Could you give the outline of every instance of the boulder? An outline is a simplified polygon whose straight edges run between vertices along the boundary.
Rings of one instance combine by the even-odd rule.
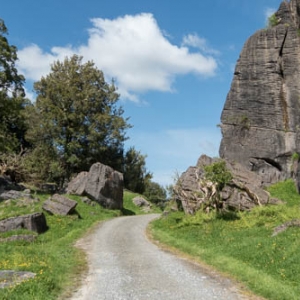
[[[19,191],[24,190],[23,186],[17,184],[12,182],[7,176],[0,176],[0,194],[8,190],[14,190]]]
[[[7,190],[9,191],[5,191],[0,194],[0,201],[3,200],[12,200],[24,198],[30,199],[34,199],[33,198],[30,193],[30,190],[19,191],[15,190]]]
[[[90,168],[89,172],[82,172],[68,184],[67,193],[81,195],[86,196],[93,200],[97,202],[105,208],[112,209],[123,209],[123,174],[114,170],[110,167],[100,163],[95,163]]]
[[[48,228],[46,221],[45,215],[42,213],[37,212],[39,213],[36,213],[20,216],[8,218],[0,221],[0,232],[5,232],[13,230],[21,229],[25,229],[33,231],[38,233],[42,233],[46,231]]]
[[[226,167],[232,176],[232,180],[227,184],[223,188],[219,193],[219,197],[223,208],[234,210],[248,210],[258,205],[273,204],[281,203],[279,200],[271,198],[268,192],[264,190],[262,177],[253,172],[248,170],[242,165],[238,163],[226,161]],[[217,194],[218,192],[212,182],[206,181],[204,167],[218,161],[218,159],[214,159],[204,155],[198,159],[197,166],[188,168],[180,177],[174,188],[175,197],[176,201],[183,209],[188,214],[193,214],[198,210],[206,206],[208,198]]]
[[[299,99],[300,91],[300,83],[299,79],[300,69],[300,38],[299,34],[300,14],[300,0],[283,1],[275,15],[277,19],[277,25],[258,31],[246,41],[236,65],[232,82],[221,116],[221,122],[222,138],[219,152],[221,158],[239,163],[246,169],[259,174],[264,185],[268,185],[292,177],[296,179],[298,189],[300,185],[299,158],[299,154],[294,165],[295,155],[300,153],[300,103]]]
[[[67,193],[72,194],[81,195],[79,196],[85,195],[85,189],[88,177],[88,172],[81,172],[68,184],[67,189]]]
[[[132,200],[135,205],[141,208],[142,208],[143,211],[148,212],[151,210],[151,203],[144,198],[140,196],[136,196],[138,197],[133,198],[133,200]]]
[[[139,207],[150,206],[152,205],[144,198],[140,196],[136,196],[138,197],[133,198],[133,200],[132,200],[135,205]]]
[[[54,195],[47,199],[44,203],[42,207],[44,210],[51,214],[65,216],[74,212],[77,205],[77,202],[66,197],[58,194],[54,194]]]
[[[56,183],[43,183],[39,185],[39,189],[43,192],[45,193],[54,194],[56,191],[57,193],[58,187]]]

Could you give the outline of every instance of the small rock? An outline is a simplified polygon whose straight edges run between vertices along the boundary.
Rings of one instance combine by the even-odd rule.
[[[135,205],[139,207],[151,207],[151,205],[149,201],[148,201],[144,198],[140,196],[136,196],[138,197],[133,198],[133,200],[132,200]]]
[[[31,278],[33,278],[37,275],[35,273],[23,271],[6,270],[2,270],[1,272],[0,270],[0,288],[12,287],[13,286]]]

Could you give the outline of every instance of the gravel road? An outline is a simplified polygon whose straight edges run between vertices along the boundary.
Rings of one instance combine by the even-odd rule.
[[[204,300],[214,299],[223,300],[248,299],[240,294],[230,281],[216,274],[209,275],[199,266],[160,249],[148,240],[144,232],[148,223],[159,215],[152,214],[139,216],[119,217],[100,224],[94,232],[78,242],[78,246],[84,249],[87,253],[89,265],[89,272],[82,285],[73,295],[72,300],[104,299],[109,300],[142,300],[146,299],[165,300]]]

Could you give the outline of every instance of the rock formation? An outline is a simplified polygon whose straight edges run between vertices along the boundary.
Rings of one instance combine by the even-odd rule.
[[[212,203],[209,201],[215,196],[219,197],[220,206],[224,209],[237,210],[248,210],[258,205],[271,204],[279,203],[279,200],[270,197],[269,193],[263,189],[262,182],[262,178],[258,175],[246,169],[245,167],[238,163],[226,161],[226,167],[233,177],[225,186],[218,195],[214,184],[206,180],[204,167],[221,160],[211,158],[203,154],[199,159],[196,166],[188,168],[180,177],[174,189],[175,199],[187,214],[193,214],[200,209],[208,209],[213,208]]]
[[[82,196],[86,196],[97,202],[105,208],[114,209],[123,209],[123,177],[122,173],[115,171],[111,167],[104,165],[100,163],[96,163],[91,166],[89,172],[83,172],[77,175],[69,184],[67,188],[67,193],[80,195]]]
[[[269,28],[260,30],[248,39],[243,48],[236,66],[231,88],[228,94],[221,118],[222,139],[219,152],[222,158],[238,162],[249,170],[253,171],[260,175],[265,185],[292,177],[299,181],[298,164],[300,149],[300,47],[300,0],[283,1],[275,14],[276,22]]]

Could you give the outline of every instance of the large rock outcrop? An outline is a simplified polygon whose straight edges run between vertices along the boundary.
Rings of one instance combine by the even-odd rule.
[[[293,177],[299,182],[299,169],[298,165],[300,149],[300,32],[299,28],[300,20],[300,0],[283,1],[275,15],[277,21],[272,27],[258,31],[247,40],[241,53],[236,66],[231,88],[228,94],[221,118],[222,139],[220,147],[220,155],[223,159],[236,161],[248,169],[255,172],[261,176],[263,184],[267,185],[282,180]]]
[[[103,207],[111,209],[123,209],[123,174],[119,172],[114,170],[110,167],[100,163],[95,163],[90,168],[89,172],[83,172],[77,175],[69,184],[67,188],[67,193],[80,195],[82,196],[86,196],[102,205]]]

